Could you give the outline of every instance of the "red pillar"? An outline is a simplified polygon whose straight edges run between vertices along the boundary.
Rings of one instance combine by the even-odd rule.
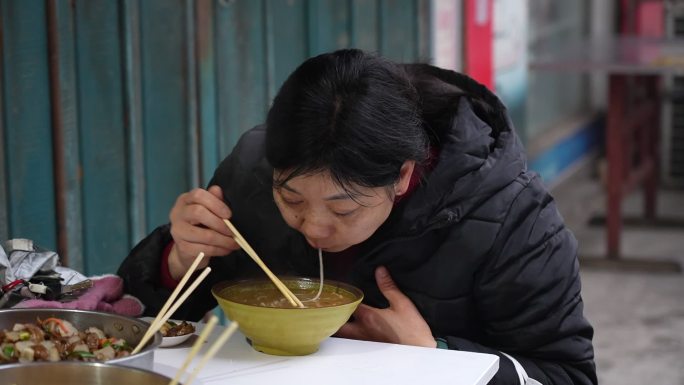
[[[464,18],[465,22],[464,45],[464,72],[490,89],[494,91],[493,60],[493,0],[464,0]]]

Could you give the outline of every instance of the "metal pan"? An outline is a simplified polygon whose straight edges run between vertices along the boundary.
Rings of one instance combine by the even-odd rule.
[[[71,385],[75,384],[100,385],[140,384],[151,385],[167,385],[171,379],[160,374],[147,370],[136,368],[99,363],[59,362],[42,362],[38,363],[0,365],[0,377],[5,384],[28,385]]]
[[[38,318],[43,319],[51,317],[63,319],[72,323],[81,332],[89,327],[96,327],[102,330],[107,335],[124,339],[132,346],[136,346],[141,339],[150,324],[141,320],[109,313],[66,309],[6,309],[0,311],[0,330],[10,329],[17,323],[35,323]],[[153,339],[137,354],[107,361],[108,364],[115,364],[152,370],[154,362],[154,350],[161,344],[162,336],[158,331]]]

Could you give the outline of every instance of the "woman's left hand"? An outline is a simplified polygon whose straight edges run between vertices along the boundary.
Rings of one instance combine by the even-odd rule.
[[[358,307],[354,314],[354,321],[349,322],[342,326],[335,336],[345,338],[428,347],[436,348],[436,342],[428,325],[409,298],[402,293],[392,279],[388,271],[383,265],[375,270],[375,277],[380,290],[389,303],[389,307],[381,309],[362,304]]]

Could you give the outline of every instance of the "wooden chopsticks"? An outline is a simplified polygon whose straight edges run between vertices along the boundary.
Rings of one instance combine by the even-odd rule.
[[[224,222],[234,235],[234,239],[243,250],[253,259],[272,281],[289,302],[296,307],[305,308],[304,304],[287,288],[283,282],[274,275],[235,227],[228,219],[224,219]]]
[[[192,347],[188,355],[182,364],[177,371],[175,376],[169,385],[175,385],[179,383],[180,378],[187,368],[192,360],[193,357],[197,354],[200,349],[202,344],[207,338],[214,327],[218,321],[218,318],[214,315],[212,315],[195,342]]]
[[[191,266],[185,274],[149,327],[143,337],[131,353],[131,355],[138,353],[171,316],[175,312],[211,271],[211,267],[206,267],[202,272],[192,283],[176,302],[176,298],[194,272],[204,256],[204,253],[199,253]]]
[[[188,385],[194,381],[200,371],[206,364],[218,351],[237,329],[238,327],[238,322],[232,322],[230,326],[224,330],[221,334],[209,348],[198,364],[183,385]],[[176,373],[175,377],[169,383],[169,385],[177,385],[179,382],[181,377],[193,359],[197,354],[201,348],[202,345],[209,335],[219,319],[214,314],[212,316],[193,345],[188,355],[181,366]]]
[[[238,328],[238,322],[233,321],[229,327],[224,330],[221,334],[216,340],[209,348],[196,367],[193,371],[188,379],[184,385],[189,385],[197,376],[199,372],[206,364],[218,351],[222,346],[232,335]]]

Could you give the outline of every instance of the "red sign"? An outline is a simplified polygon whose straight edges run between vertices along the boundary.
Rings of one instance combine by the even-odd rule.
[[[464,7],[465,34],[464,41],[464,72],[479,82],[491,89],[494,90],[493,75],[493,0],[464,0]]]

